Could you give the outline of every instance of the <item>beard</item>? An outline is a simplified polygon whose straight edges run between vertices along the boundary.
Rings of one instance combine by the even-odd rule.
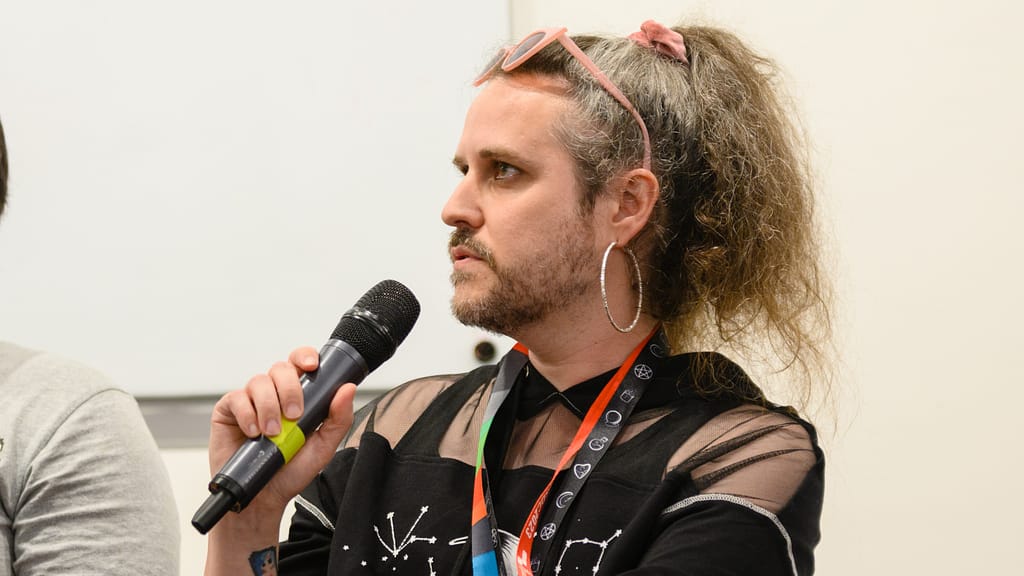
[[[563,232],[538,256],[522,261],[496,262],[490,249],[474,239],[470,231],[464,228],[453,230],[448,248],[461,245],[476,253],[487,265],[493,275],[494,286],[481,296],[458,298],[458,288],[461,283],[481,280],[480,273],[454,271],[450,278],[456,292],[451,301],[452,313],[461,323],[504,335],[512,335],[524,327],[542,321],[555,311],[560,311],[595,287],[598,281],[599,259],[592,249],[593,230],[582,221],[559,227]]]

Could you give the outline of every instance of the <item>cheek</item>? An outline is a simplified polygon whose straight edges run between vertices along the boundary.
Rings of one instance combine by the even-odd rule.
[[[577,205],[569,198],[563,197],[572,194],[573,187],[563,189],[558,186],[545,186],[522,191],[517,198],[507,198],[507,202],[495,202],[484,207],[485,222],[480,239],[487,243],[500,266],[503,256],[509,257],[514,254],[520,257],[542,258],[558,252],[568,235],[580,233],[585,224],[579,215]]]

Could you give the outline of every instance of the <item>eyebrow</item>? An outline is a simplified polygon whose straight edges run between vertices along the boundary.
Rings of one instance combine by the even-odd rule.
[[[487,160],[493,160],[497,159],[517,166],[526,167],[534,164],[521,155],[506,148],[485,148],[478,153],[480,157]],[[457,154],[452,158],[452,164],[457,167],[461,167],[466,164],[465,159],[461,156]]]

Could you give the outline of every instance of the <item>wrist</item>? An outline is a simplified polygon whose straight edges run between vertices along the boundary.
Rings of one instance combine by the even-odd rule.
[[[249,557],[255,552],[271,548],[275,550],[279,542],[280,523],[284,512],[284,506],[260,504],[254,503],[239,513],[229,512],[210,531],[208,535],[207,574],[249,574],[241,569],[249,567]]]

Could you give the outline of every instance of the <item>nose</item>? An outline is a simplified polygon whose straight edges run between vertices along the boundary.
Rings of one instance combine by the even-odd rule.
[[[471,173],[467,173],[459,181],[442,210],[441,216],[444,223],[452,227],[465,227],[475,229],[480,228],[483,223],[483,215],[478,202],[477,188]]]

